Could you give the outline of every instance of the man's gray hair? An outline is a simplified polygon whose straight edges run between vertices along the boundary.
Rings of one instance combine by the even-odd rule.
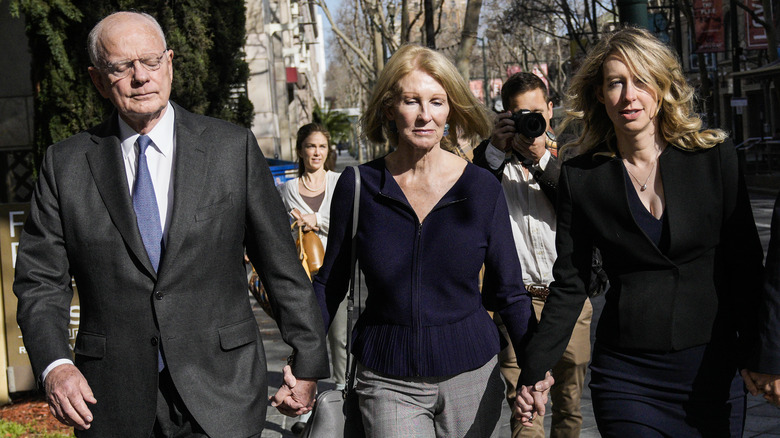
[[[112,14],[104,18],[93,27],[88,36],[88,51],[92,65],[98,67],[104,66],[106,62],[103,58],[99,44],[99,40],[106,22],[117,15],[124,14],[134,14],[144,18],[150,22],[157,31],[161,40],[167,49],[167,45],[165,35],[161,27],[155,18],[151,15],[143,12],[125,11],[121,11]]]

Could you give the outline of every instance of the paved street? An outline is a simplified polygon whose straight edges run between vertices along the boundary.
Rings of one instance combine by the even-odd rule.
[[[288,346],[281,341],[280,335],[275,323],[256,306],[255,311],[263,338],[268,360],[269,378],[269,394],[274,393],[281,381],[281,370],[290,351]],[[762,398],[749,396],[747,422],[744,438],[780,438],[780,410],[766,403]],[[765,251],[768,244],[772,209],[775,196],[772,190],[763,190],[751,187],[751,200],[758,228]],[[296,420],[281,415],[273,408],[269,407],[266,419],[266,429],[261,437],[267,438],[294,437],[289,428]],[[590,377],[588,372],[585,391],[582,402],[583,414],[583,423],[582,438],[594,438],[599,436],[593,415],[590,393],[586,385]],[[504,403],[498,438],[510,437],[509,419],[510,411]],[[346,153],[342,153],[337,164],[337,171],[348,165],[357,164]],[[604,303],[604,297],[594,300],[594,327]],[[333,388],[332,380],[321,381],[320,390]],[[544,421],[549,428],[549,416]]]

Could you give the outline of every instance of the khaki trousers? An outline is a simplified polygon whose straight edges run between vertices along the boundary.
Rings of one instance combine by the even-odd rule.
[[[587,366],[591,356],[590,328],[593,312],[589,298],[584,305],[564,354],[552,371],[555,383],[550,392],[552,407],[551,438],[579,438],[582,424],[581,399]],[[513,407],[516,394],[516,384],[521,373],[511,343],[498,354],[501,372],[506,382],[506,397],[510,407]],[[532,427],[523,427],[521,423],[513,418],[511,420],[512,438],[545,438],[543,416],[536,416]],[[534,298],[533,305],[537,320],[541,317],[544,302]],[[503,335],[509,340],[506,330],[498,315],[495,319]]]

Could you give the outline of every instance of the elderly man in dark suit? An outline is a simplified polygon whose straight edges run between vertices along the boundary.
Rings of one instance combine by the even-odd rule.
[[[20,244],[14,290],[19,300],[18,319],[35,374],[42,380],[53,416],[77,429],[77,436],[114,437],[185,436],[236,437],[261,436],[268,402],[265,359],[259,332],[248,299],[243,261],[244,247],[266,284],[283,338],[294,349],[290,361],[292,375],[271,401],[284,413],[294,416],[311,410],[317,379],[329,376],[322,322],[310,284],[296,256],[284,208],[272,182],[270,171],[250,130],[190,113],[170,101],[173,54],[157,21],[147,14],[120,12],[103,19],[90,33],[89,48],[93,64],[88,71],[99,92],[113,103],[117,110],[103,124],[50,147],[46,153]],[[68,307],[72,297],[71,276],[75,277],[80,296],[81,324],[72,362],[67,339]]]

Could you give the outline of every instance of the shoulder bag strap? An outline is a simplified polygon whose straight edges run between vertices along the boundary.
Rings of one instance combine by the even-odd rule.
[[[346,349],[347,357],[345,381],[346,385],[344,392],[345,396],[351,389],[354,383],[354,378],[356,367],[356,362],[351,356],[352,333],[354,324],[353,315],[355,305],[354,298],[355,283],[358,279],[356,265],[356,249],[357,245],[356,234],[358,226],[361,180],[358,166],[351,166],[355,174],[355,185],[353,207],[351,253],[350,265],[352,270],[347,303],[347,326]]]

